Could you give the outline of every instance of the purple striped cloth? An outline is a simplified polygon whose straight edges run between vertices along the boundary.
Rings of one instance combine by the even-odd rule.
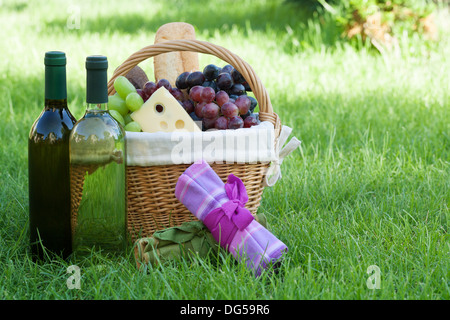
[[[253,216],[245,207],[248,197],[244,185],[241,180],[231,173],[225,185],[208,163],[203,162],[191,164],[179,178],[175,190],[176,198],[185,205],[187,209],[206,225],[220,245],[225,248],[239,261],[245,261],[247,266],[255,271],[256,276],[271,263],[273,264],[281,259],[284,252],[288,250],[286,245],[278,239],[268,230],[255,220]]]

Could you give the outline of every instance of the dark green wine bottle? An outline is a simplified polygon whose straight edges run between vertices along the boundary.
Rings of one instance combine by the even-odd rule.
[[[70,194],[69,149],[69,135],[76,121],[67,106],[66,72],[66,57],[64,52],[50,51],[45,54],[45,107],[32,126],[29,135],[28,148],[29,201],[30,243],[33,260],[45,258],[43,247],[49,251],[49,255],[57,254],[65,258],[71,253]]]

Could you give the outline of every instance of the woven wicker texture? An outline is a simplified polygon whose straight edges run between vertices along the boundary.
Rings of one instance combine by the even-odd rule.
[[[175,186],[179,177],[189,165],[165,165],[163,166],[127,166],[128,222],[128,228],[133,242],[140,237],[148,237],[158,230],[179,225],[186,221],[197,220],[175,197]],[[243,76],[247,81],[258,102],[260,121],[269,121],[275,125],[275,134],[277,138],[281,126],[279,118],[273,111],[268,93],[249,64],[225,48],[207,42],[195,40],[174,40],[148,46],[134,53],[118,67],[108,83],[108,94],[112,96],[115,92],[113,84],[116,78],[121,75],[125,76],[130,70],[141,62],[147,59],[163,53],[175,51],[190,51],[213,55],[234,66]],[[244,182],[249,197],[249,201],[246,206],[255,215],[257,211],[263,191],[263,179],[270,163],[246,164],[211,164],[211,166],[225,183],[228,175],[232,173],[238,177]],[[83,182],[79,180],[78,184],[82,186]]]

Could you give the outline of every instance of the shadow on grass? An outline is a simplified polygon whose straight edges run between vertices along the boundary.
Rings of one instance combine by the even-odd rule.
[[[284,29],[287,24],[291,25],[297,23],[301,20],[306,18],[306,12],[296,12],[291,4],[263,5],[254,6],[252,11],[242,11],[230,7],[203,5],[198,3],[194,6],[186,2],[179,2],[169,1],[169,6],[177,9],[171,10],[164,8],[150,14],[144,11],[117,15],[112,13],[108,15],[100,16],[93,18],[87,18],[81,16],[80,32],[115,32],[132,34],[141,31],[155,32],[162,24],[175,21],[182,21],[190,23],[200,30],[214,30],[222,28],[226,25],[230,26],[235,25],[239,28],[246,28],[249,20],[253,30],[265,30],[269,24],[274,29]],[[47,28],[62,31],[67,28],[67,17],[62,17],[47,23]]]
[[[168,7],[177,9],[169,10],[165,7],[149,14],[145,11],[119,14],[115,13],[93,17],[81,16],[79,29],[68,29],[67,24],[67,17],[59,17],[47,22],[41,32],[46,33],[74,32],[81,36],[88,33],[110,34],[114,33],[127,34],[146,34],[153,35],[162,24],[176,21],[189,23],[193,25],[199,33],[206,37],[211,36],[216,32],[223,34],[231,33],[235,28],[247,36],[251,36],[251,32],[261,32],[283,38],[288,37],[295,46],[313,46],[318,45],[333,46],[339,38],[339,30],[331,20],[313,20],[312,12],[300,6],[284,2],[264,4],[247,5],[244,9],[228,5],[216,6],[211,5],[209,1],[201,1],[193,5],[184,1],[169,1]]]
[[[15,1],[10,1],[3,3],[1,3],[2,9],[3,10],[13,12],[20,12],[25,10],[28,6],[28,2],[27,2],[23,0],[17,0]]]

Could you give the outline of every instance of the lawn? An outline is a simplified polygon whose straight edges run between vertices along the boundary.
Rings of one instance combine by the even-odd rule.
[[[0,299],[345,299],[450,299],[450,105],[449,101],[450,45],[448,33],[441,33],[439,41],[430,43],[413,34],[402,35],[399,53],[380,54],[366,43],[356,49],[342,41],[334,42],[338,34],[304,13],[277,0],[257,1],[180,1],[104,1],[70,3],[54,1],[2,1],[0,24],[2,31],[0,69],[0,285]],[[197,38],[228,48],[252,65],[269,93],[274,109],[284,124],[294,128],[293,133],[303,144],[282,163],[283,178],[273,187],[265,189],[259,210],[267,216],[270,230],[290,248],[278,274],[265,273],[257,279],[241,264],[224,252],[210,260],[180,261],[138,272],[131,254],[113,259],[95,255],[81,269],[81,289],[67,289],[67,268],[76,262],[57,259],[50,262],[33,263],[28,253],[28,206],[27,135],[32,124],[44,106],[44,53],[49,50],[64,50],[68,58],[67,71],[69,107],[76,118],[83,116],[85,93],[85,56],[93,54],[107,54],[110,66],[109,75],[132,53],[153,42],[156,28],[169,21],[186,21],[196,26]],[[380,273],[380,289],[370,289],[366,282],[373,273],[368,271],[369,266],[378,266]],[[211,56],[200,55],[200,65],[222,62]],[[153,60],[140,64],[149,75],[153,76]]]

